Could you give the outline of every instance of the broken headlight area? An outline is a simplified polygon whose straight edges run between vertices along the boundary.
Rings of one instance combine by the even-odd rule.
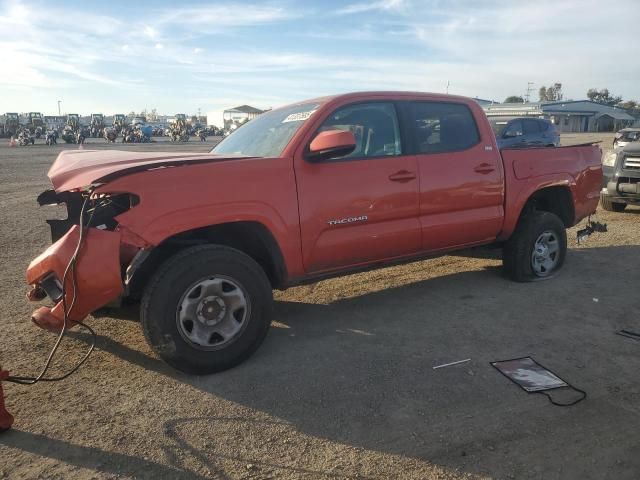
[[[120,193],[114,194],[104,193],[102,194],[95,194],[91,196],[85,209],[83,223],[85,227],[92,227],[102,230],[113,231],[118,224],[116,217],[132,208],[139,203],[139,197],[129,193]],[[79,225],[82,206],[88,192],[65,192],[57,193],[53,190],[47,190],[39,195],[37,199],[39,205],[56,205],[65,204],[67,209],[67,219],[51,219],[47,220],[51,230],[52,242],[55,242],[67,233],[73,225]]]

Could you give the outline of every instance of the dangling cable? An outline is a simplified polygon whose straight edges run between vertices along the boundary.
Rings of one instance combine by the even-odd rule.
[[[97,336],[94,330],[84,323],[80,321],[73,321],[90,332],[92,339],[90,346],[87,352],[80,361],[71,370],[60,376],[56,377],[44,377],[48,371],[61,343],[67,332],[67,322],[69,322],[69,315],[73,308],[77,297],[77,290],[76,269],[77,259],[83,243],[85,235],[85,230],[84,215],[94,189],[90,188],[83,202],[80,212],[79,224],[80,228],[78,241],[74,252],[65,269],[62,280],[62,300],[64,321],[62,327],[55,343],[51,350],[45,363],[39,374],[35,377],[21,376],[8,376],[5,381],[26,385],[33,385],[41,381],[45,381],[49,382],[62,380],[68,377],[80,368],[86,361],[94,350]],[[70,271],[73,290],[73,295],[69,306],[67,309],[66,292],[66,281]],[[97,207],[95,204],[86,226],[90,225]]]

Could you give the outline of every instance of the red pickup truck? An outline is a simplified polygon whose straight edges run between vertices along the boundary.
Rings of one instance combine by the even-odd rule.
[[[272,290],[486,244],[502,246],[505,271],[517,282],[550,278],[563,264],[567,247],[565,230],[596,211],[602,181],[601,152],[597,146],[499,150],[491,127],[477,102],[458,96],[400,92],[374,92],[349,94],[304,101],[262,114],[227,137],[208,154],[117,151],[62,151],[48,173],[54,188],[39,195],[39,204],[67,203],[68,220],[49,220],[54,243],[28,266],[29,299],[50,299],[55,306],[36,309],[32,320],[42,327],[56,331],[119,299],[141,299],[141,323],[148,342],[165,361],[181,371],[202,374],[228,369],[250,356],[264,340],[271,321]]]

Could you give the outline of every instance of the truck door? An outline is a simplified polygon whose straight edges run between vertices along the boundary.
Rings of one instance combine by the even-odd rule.
[[[502,162],[499,152],[494,146],[491,130],[486,122],[480,129],[469,107],[463,103],[427,102],[416,101],[404,103],[408,120],[409,130],[412,137],[412,148],[417,158],[420,183],[420,221],[422,232],[422,246],[425,251],[434,252],[458,247],[484,243],[495,239],[502,227],[503,217],[504,186]]]
[[[332,129],[351,130],[356,138],[357,147],[349,156],[323,161],[311,162],[303,156],[294,158],[298,191],[303,260],[307,273],[320,272],[415,254],[420,250],[420,227],[418,219],[418,178],[416,158],[405,153],[395,103],[385,101],[352,104],[337,108],[323,122],[318,132]]]

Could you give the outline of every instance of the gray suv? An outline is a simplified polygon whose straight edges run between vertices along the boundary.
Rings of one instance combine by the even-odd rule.
[[[603,188],[601,194],[601,204],[602,208],[608,211],[622,212],[628,204],[640,205],[640,142],[635,141],[630,143],[622,149],[608,152],[603,157]]]
[[[549,121],[545,119],[533,118],[518,118],[508,119],[497,117],[491,117],[489,120],[495,133],[499,149],[507,148],[530,147],[534,146],[545,147],[556,147],[560,145],[560,135],[555,126]]]

